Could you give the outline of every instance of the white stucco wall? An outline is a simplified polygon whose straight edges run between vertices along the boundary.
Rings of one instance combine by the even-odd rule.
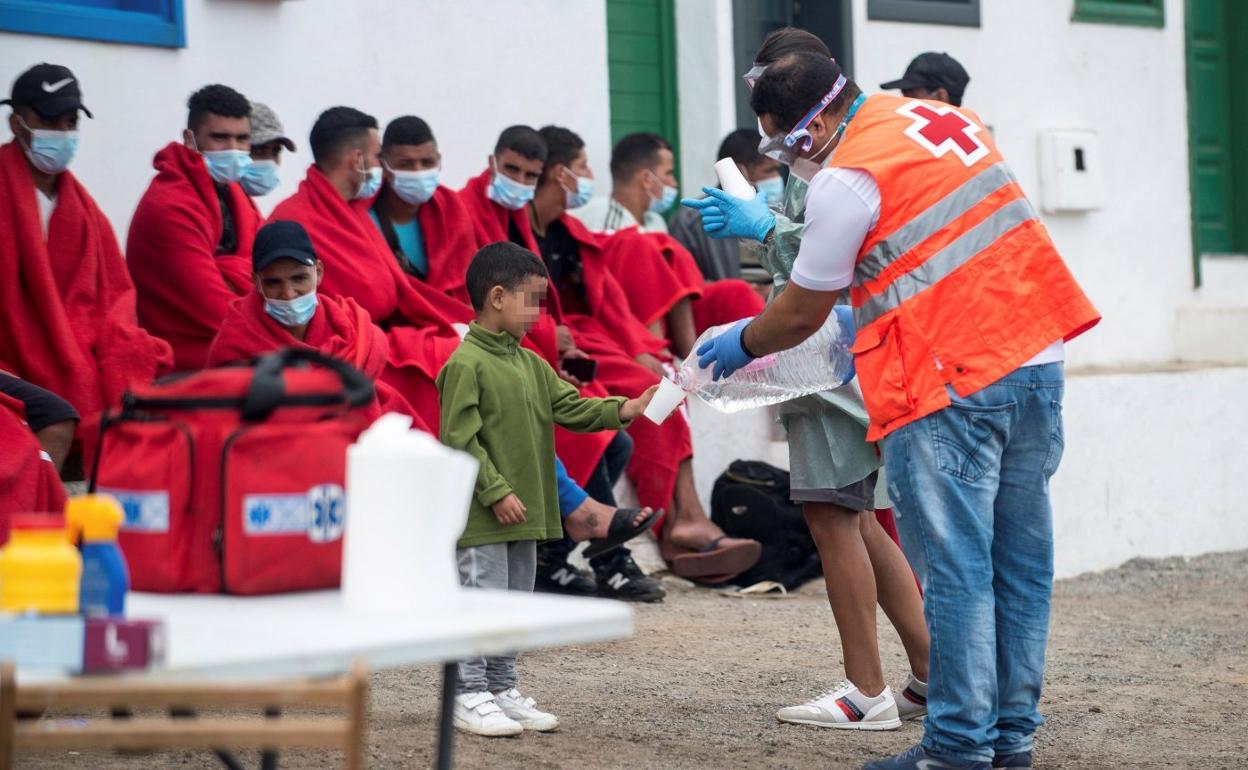
[[[97,119],[83,121],[80,150],[73,167],[112,220],[123,243],[131,212],[152,176],[151,156],[168,141],[178,139],[185,124],[187,96],[203,85],[219,81],[275,108],[300,149],[284,163],[282,188],[260,201],[266,211],[294,190],[311,158],[306,138],[316,116],[327,107],[345,103],[376,116],[382,125],[400,114],[417,114],[430,122],[444,155],[444,182],[456,187],[483,169],[500,129],[515,123],[559,123],[579,132],[588,144],[592,165],[605,175],[610,149],[604,2],[598,0],[476,0],[472,2],[415,2],[408,0],[296,0],[256,2],[185,0],[187,48],[164,49],[0,32],[0,86],[6,95],[13,79],[34,62],[49,61],[68,65],[81,79],[85,100]]]
[[[1166,0],[1164,29],[1071,22],[1072,0],[982,0],[982,26],[977,28],[867,20],[866,0],[854,0],[855,79],[870,93],[882,82],[900,76],[913,55],[926,50],[944,51],[961,61],[972,77],[963,104],[977,111],[992,128],[998,144],[1033,200],[1038,200],[1037,133],[1043,129],[1090,129],[1100,135],[1106,204],[1101,210],[1078,214],[1044,215],[1051,234],[1070,266],[1105,317],[1100,326],[1067,348],[1072,364],[1163,361],[1176,359],[1175,311],[1192,297],[1183,10],[1182,0]]]
[[[1244,394],[1248,393],[1248,368],[1239,367],[1168,373],[1121,374],[1069,377],[1063,406],[1067,445],[1060,469],[1052,482],[1058,576],[1111,567],[1136,556],[1188,555],[1248,548],[1248,505],[1244,504],[1243,480],[1248,477],[1248,457],[1243,436],[1248,435],[1248,410],[1243,407]]]
[[[736,128],[735,101],[741,82],[735,70],[733,42],[732,0],[680,0],[675,6],[678,68],[677,72],[679,129],[681,136],[681,190],[685,196],[700,197],[702,186],[718,183],[713,170],[719,143],[725,135]]]

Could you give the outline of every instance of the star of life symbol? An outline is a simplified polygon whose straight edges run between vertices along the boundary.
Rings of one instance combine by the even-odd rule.
[[[897,113],[914,120],[904,133],[937,157],[942,157],[951,151],[968,167],[988,154],[990,150],[977,135],[983,129],[950,105],[940,107],[919,101],[911,101],[897,109]]]

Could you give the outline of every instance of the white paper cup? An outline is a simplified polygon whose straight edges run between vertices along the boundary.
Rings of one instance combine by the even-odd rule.
[[[658,389],[647,408],[643,411],[643,416],[656,424],[661,424],[680,404],[684,399],[686,394],[680,385],[665,377],[660,380]]]

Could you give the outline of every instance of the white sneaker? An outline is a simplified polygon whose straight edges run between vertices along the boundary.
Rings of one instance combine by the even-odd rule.
[[[777,713],[777,719],[783,722],[841,729],[866,730],[876,731],[898,729],[901,725],[897,705],[890,688],[886,687],[878,696],[869,697],[860,692],[857,687],[845,680],[835,689],[819,696],[803,705],[782,708]]]
[[[927,684],[911,674],[905,686],[896,698],[898,717],[904,721],[918,720],[925,716],[927,712]]]
[[[519,724],[526,730],[542,732],[553,730],[559,726],[557,716],[538,710],[534,698],[525,697],[516,687],[495,695],[498,704],[505,715]]]
[[[524,729],[521,724],[511,719],[500,707],[493,694],[485,691],[456,695],[453,709],[453,724],[456,728],[479,735],[491,737],[513,736],[522,733]]]

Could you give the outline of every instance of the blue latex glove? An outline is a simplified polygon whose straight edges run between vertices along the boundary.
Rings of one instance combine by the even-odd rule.
[[[744,330],[752,319],[742,319],[721,335],[705,341],[697,350],[699,367],[705,369],[714,364],[712,376],[713,380],[729,376],[752,361],[755,357],[745,352],[741,341]]]
[[[766,193],[759,193],[751,200],[736,198],[717,188],[703,187],[703,191],[708,197],[700,200],[682,199],[682,205],[698,210],[701,215],[704,231],[709,235],[716,238],[739,237],[763,242],[775,224],[775,217],[767,204]]]

